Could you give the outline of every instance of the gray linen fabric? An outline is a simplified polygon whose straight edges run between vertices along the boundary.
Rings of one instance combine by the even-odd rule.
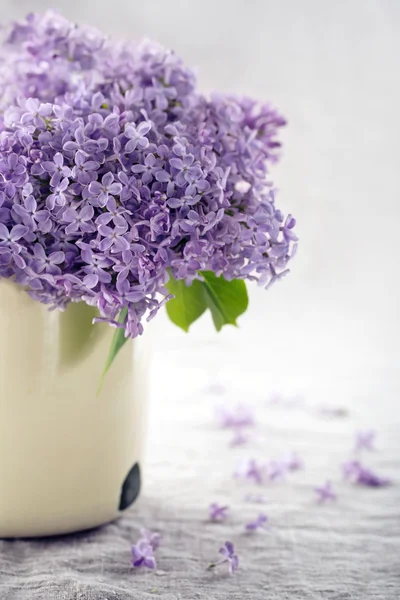
[[[119,521],[96,530],[54,539],[0,542],[0,600],[140,600],[158,598],[164,600],[397,600],[400,596],[400,507],[399,426],[397,412],[397,390],[372,379],[366,384],[360,379],[353,384],[361,400],[353,393],[336,403],[348,407],[349,415],[341,417],[320,416],[314,397],[323,402],[323,392],[304,389],[306,404],[292,407],[266,406],[262,371],[255,372],[248,364],[247,379],[236,375],[246,354],[239,351],[231,356],[232,363],[221,378],[210,377],[215,361],[226,354],[226,347],[210,349],[208,345],[184,338],[183,347],[165,352],[158,341],[153,364],[154,381],[150,417],[150,436],[143,494],[135,506]],[[377,451],[364,457],[365,461],[378,472],[394,478],[393,486],[383,489],[358,488],[342,482],[340,464],[350,457],[355,429],[369,425],[378,429]],[[290,449],[296,450],[305,460],[305,470],[289,475],[286,481],[259,487],[238,481],[231,476],[242,459],[253,457],[263,460],[281,456]],[[258,423],[248,447],[229,448],[231,433],[216,427],[213,411],[216,403],[243,401],[244,397],[255,405]],[[136,541],[141,526],[158,529],[164,537],[157,554],[157,571],[130,569],[130,544]],[[207,565],[218,557],[218,548],[228,539],[233,541],[240,557],[241,569],[231,578],[223,567],[213,573],[206,570]],[[313,488],[330,478],[338,495],[337,503],[316,506]],[[215,500],[230,505],[230,519],[222,524],[207,523],[208,505]],[[244,534],[244,524],[262,511],[267,512],[271,522],[270,531],[249,535]],[[269,502],[264,505],[250,504],[243,499],[247,493],[265,494]],[[180,387],[165,376],[177,366],[183,374]],[[217,397],[209,383],[225,382],[226,393]],[[351,380],[345,386],[351,390]]]

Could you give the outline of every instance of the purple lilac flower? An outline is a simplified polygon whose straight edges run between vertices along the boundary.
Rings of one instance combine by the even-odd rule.
[[[222,548],[220,548],[219,552],[223,557],[221,560],[215,563],[211,563],[208,568],[211,569],[216,567],[222,564],[228,563],[229,567],[229,573],[232,574],[238,569],[239,565],[239,561],[238,557],[235,553],[234,547],[231,542],[227,541]]]
[[[160,533],[156,532],[153,532],[144,528],[143,527],[140,531],[140,539],[148,544],[153,550],[154,552],[159,546],[161,541],[161,537]]]
[[[317,496],[317,502],[319,503],[323,503],[329,500],[336,500],[336,494],[334,493],[332,485],[330,481],[328,481],[323,485],[315,488],[314,490]]]
[[[247,405],[239,404],[231,408],[224,406],[217,407],[217,418],[221,427],[224,428],[233,428],[235,429],[247,427],[253,427],[255,424],[255,419],[253,409]]]
[[[260,513],[256,519],[254,521],[248,522],[245,526],[246,531],[251,532],[257,531],[260,527],[261,528],[267,529],[268,516],[263,513]]]
[[[209,99],[196,90],[196,78],[175,54],[150,41],[135,45],[116,43],[92,28],[77,26],[51,11],[41,15],[31,15],[5,32],[0,61],[0,278],[14,278],[33,298],[52,307],[64,308],[71,301],[83,301],[98,308],[102,319],[114,325],[122,308],[128,308],[124,334],[133,337],[143,332],[143,320],[151,318],[169,297],[165,287],[169,274],[190,284],[204,270],[211,270],[229,279],[256,279],[265,287],[287,272],[287,266],[296,249],[295,218],[283,215],[277,208],[274,189],[269,177],[270,164],[277,160],[280,146],[276,135],[286,122],[271,106],[246,98],[218,94]],[[244,411],[233,416],[233,421],[250,426],[252,418]]]
[[[227,511],[229,510],[229,506],[222,506],[216,503],[212,503],[209,508],[209,519],[212,521],[222,521],[227,519],[228,517]]]
[[[374,442],[376,436],[376,432],[372,430],[365,431],[360,431],[356,433],[355,440],[355,451],[358,452],[362,450],[367,450],[371,451],[375,450]]]
[[[265,483],[267,477],[267,473],[266,465],[258,462],[254,459],[250,459],[239,465],[238,470],[234,474],[235,477],[238,477],[254,483],[261,484]]]
[[[153,552],[153,547],[144,540],[139,540],[139,542],[131,547],[132,558],[131,562],[132,566],[136,568],[141,567],[145,567],[151,569],[156,569],[156,561]]]
[[[351,460],[343,464],[343,476],[356,484],[371,487],[385,487],[391,484],[391,480],[377,475],[377,474],[362,465],[359,461]]]

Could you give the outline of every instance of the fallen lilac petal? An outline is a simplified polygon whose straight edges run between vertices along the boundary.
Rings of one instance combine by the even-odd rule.
[[[353,482],[354,484],[361,485],[368,487],[385,487],[391,484],[391,480],[377,475],[376,473],[365,467],[358,461],[353,460],[347,462],[342,465],[343,474],[345,478]]]
[[[227,511],[229,510],[229,506],[222,506],[216,503],[212,503],[209,508],[209,519],[214,522],[219,521],[223,521],[227,519],[228,517]]]
[[[317,495],[317,501],[318,503],[322,503],[329,500],[336,500],[336,495],[333,490],[332,485],[330,481],[328,481],[322,486],[314,488],[314,490]]]
[[[153,548],[143,540],[139,540],[137,544],[132,546],[131,549],[132,557],[131,564],[134,568],[145,567],[151,569],[156,568],[156,562],[153,553]]]
[[[265,465],[256,461],[255,459],[250,459],[240,464],[238,470],[234,474],[235,477],[250,481],[254,483],[259,484],[265,483],[267,476],[267,470]]]
[[[233,544],[227,540],[222,548],[220,548],[219,553],[224,557],[216,563],[211,563],[208,567],[208,569],[212,569],[221,565],[228,563],[229,569],[229,573],[232,574],[238,569],[239,565],[239,559],[235,551]]]
[[[389,486],[393,482],[388,478],[384,478],[379,476],[370,470],[363,468],[359,473],[356,482],[359,485],[363,485],[369,487],[385,487]]]
[[[262,513],[260,513],[256,519],[254,521],[248,522],[245,526],[246,531],[251,532],[257,531],[260,527],[261,528],[267,529],[269,527],[267,526],[268,520],[268,516]]]

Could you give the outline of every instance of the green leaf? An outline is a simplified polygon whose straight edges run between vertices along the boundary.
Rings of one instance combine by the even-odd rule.
[[[118,353],[124,345],[128,339],[125,336],[125,328],[117,328],[115,331],[113,336],[109,353],[104,370],[102,375],[97,394],[101,391],[105,376],[112,364]],[[124,307],[120,313],[118,320],[119,323],[124,324],[128,313],[128,308]]]
[[[248,297],[245,282],[241,280],[226,281],[223,277],[217,277],[212,271],[205,271],[200,274],[205,278],[202,284],[207,305],[211,311],[213,320],[217,331],[220,331],[223,325],[230,324],[237,326],[236,320],[241,314],[245,312],[248,306]]]
[[[187,286],[184,280],[177,280],[170,274],[170,278],[166,286],[169,292],[176,297],[167,302],[166,307],[167,313],[172,322],[183,329],[186,332],[188,332],[190,325],[195,321],[203,314],[207,307],[201,282],[195,279],[190,286]]]
[[[246,286],[243,280],[226,281],[223,277],[218,277],[211,271],[200,272],[205,281],[194,280],[188,287],[183,280],[177,280],[171,276],[166,286],[170,293],[176,297],[169,301],[166,306],[168,315],[173,322],[187,332],[191,324],[199,318],[208,307],[210,309],[216,329],[220,331],[223,325],[229,324],[236,325],[236,319],[247,309],[248,301]]]

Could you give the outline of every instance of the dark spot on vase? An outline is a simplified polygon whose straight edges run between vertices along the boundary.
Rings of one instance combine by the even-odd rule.
[[[119,510],[122,511],[128,508],[135,501],[139,494],[140,490],[141,480],[139,463],[135,463],[129,472],[124,481],[122,487],[119,506]]]

